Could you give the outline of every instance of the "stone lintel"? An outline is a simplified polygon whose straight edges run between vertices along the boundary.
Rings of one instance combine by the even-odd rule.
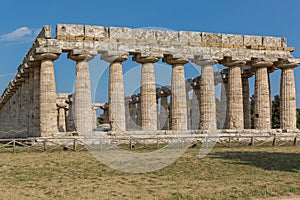
[[[48,46],[46,47],[37,47],[35,50],[35,54],[42,54],[46,53],[61,54],[62,52],[62,51],[61,47],[57,46]]]
[[[119,52],[113,51],[111,52],[103,52],[105,53],[101,55],[101,59],[105,61],[110,63],[119,62],[123,62],[127,60],[128,58],[129,53]]]
[[[139,63],[154,63],[158,61],[159,61],[159,60],[162,56],[163,55],[159,56],[160,55],[142,54],[140,53],[134,56],[133,57],[133,61],[135,61]]]
[[[211,60],[210,56],[195,56],[195,58],[193,60],[194,63],[199,66],[212,66],[218,63],[218,60],[212,59]]]

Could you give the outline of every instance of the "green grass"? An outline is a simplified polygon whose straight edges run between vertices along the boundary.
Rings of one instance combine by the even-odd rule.
[[[191,148],[175,162],[169,166],[154,172],[142,174],[131,174],[114,170],[102,164],[96,160],[86,151],[77,152],[69,151],[37,152],[0,153],[0,175],[1,179],[0,192],[0,199],[251,199],[295,195],[300,195],[300,146],[264,147],[235,147],[229,148],[217,146],[208,156],[202,159],[198,158],[199,148]],[[155,150],[156,145],[144,146],[139,144],[131,151],[142,152]],[[129,146],[121,146],[125,149]]]

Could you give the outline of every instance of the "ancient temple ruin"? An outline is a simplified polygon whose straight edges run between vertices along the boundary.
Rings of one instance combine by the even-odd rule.
[[[92,131],[95,126],[95,106],[103,108],[112,132],[137,130],[146,131],[167,130],[177,131],[196,130],[196,134],[209,129],[235,130],[240,133],[251,128],[249,83],[248,79],[255,74],[255,131],[271,130],[271,104],[269,74],[277,70],[281,70],[280,92],[281,100],[281,131],[290,132],[296,132],[296,97],[294,75],[294,68],[300,64],[300,59],[295,59],[290,53],[295,49],[288,46],[285,38],[275,37],[208,33],[200,32],[157,30],[81,25],[58,24],[56,28],[56,37],[52,38],[51,27],[45,25],[18,68],[18,72],[15,77],[8,85],[0,98],[0,127],[1,137],[25,137],[58,135],[71,130],[79,133]],[[89,63],[97,54],[101,54],[101,59],[109,63],[109,104],[93,105],[91,99]],[[67,53],[70,60],[76,67],[76,78],[75,93],[71,96],[67,94],[57,94],[56,90],[53,61],[59,58],[62,53]],[[141,64],[141,93],[125,98],[122,65],[129,55],[133,56],[133,61]],[[170,86],[155,88],[154,64],[161,59],[172,68],[172,81]],[[215,83],[222,83],[222,90],[223,114],[225,118],[224,126],[217,127],[215,100]],[[184,65],[190,62],[195,63],[201,70],[201,77],[185,80],[184,75]],[[197,103],[190,105],[187,94],[187,83],[192,89]],[[215,63],[228,67],[217,75],[213,69]],[[159,102],[166,112],[158,113],[155,105]],[[168,96],[172,96],[169,109],[168,107]],[[169,123],[159,124],[164,119]]]

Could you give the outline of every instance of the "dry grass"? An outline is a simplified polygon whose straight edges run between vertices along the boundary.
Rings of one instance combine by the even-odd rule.
[[[290,147],[238,147],[232,148],[218,147],[213,149],[209,156],[203,159],[198,159],[199,148],[190,148],[184,155],[171,165],[158,171],[144,174],[135,174],[125,173],[108,168],[96,160],[87,151],[77,152],[66,151],[44,152],[21,152],[16,154],[6,153],[1,153],[0,168],[1,179],[0,194],[0,199],[249,199],[300,194],[300,147],[288,146]]]

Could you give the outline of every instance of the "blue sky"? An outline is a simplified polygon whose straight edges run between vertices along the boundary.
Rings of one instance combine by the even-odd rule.
[[[172,1],[168,0],[162,1],[157,0],[145,1],[138,0],[124,1],[80,1],[76,0],[70,1],[59,0],[45,1],[13,1],[1,1],[0,16],[0,59],[0,94],[13,77],[24,56],[30,47],[37,31],[44,25],[51,25],[55,33],[55,24],[62,23],[99,25],[108,26],[121,26],[138,28],[147,27],[157,27],[175,30],[184,30],[223,33],[229,33],[286,37],[288,41],[288,45],[296,48],[294,56],[300,59],[300,24],[299,15],[300,1],[296,0],[254,0],[250,1],[232,0],[216,0],[204,1],[198,0]],[[75,76],[75,62],[67,59],[64,53],[55,63],[55,68],[57,87],[57,92],[72,92]],[[99,56],[91,62],[92,87],[94,92],[95,101],[105,101],[107,89],[107,63],[100,61]],[[126,94],[134,91],[138,86],[130,88],[131,81],[139,82],[139,66],[131,61],[125,61],[124,66]],[[158,84],[168,84],[169,80],[163,79],[170,71],[168,66],[161,63],[155,66]],[[271,83],[272,95],[279,94],[280,70],[271,75]],[[300,107],[300,72],[300,68],[295,68],[295,74],[297,93],[297,107]],[[198,76],[197,68],[190,64],[186,66],[186,77]],[[253,77],[250,81],[252,94],[254,81]]]

